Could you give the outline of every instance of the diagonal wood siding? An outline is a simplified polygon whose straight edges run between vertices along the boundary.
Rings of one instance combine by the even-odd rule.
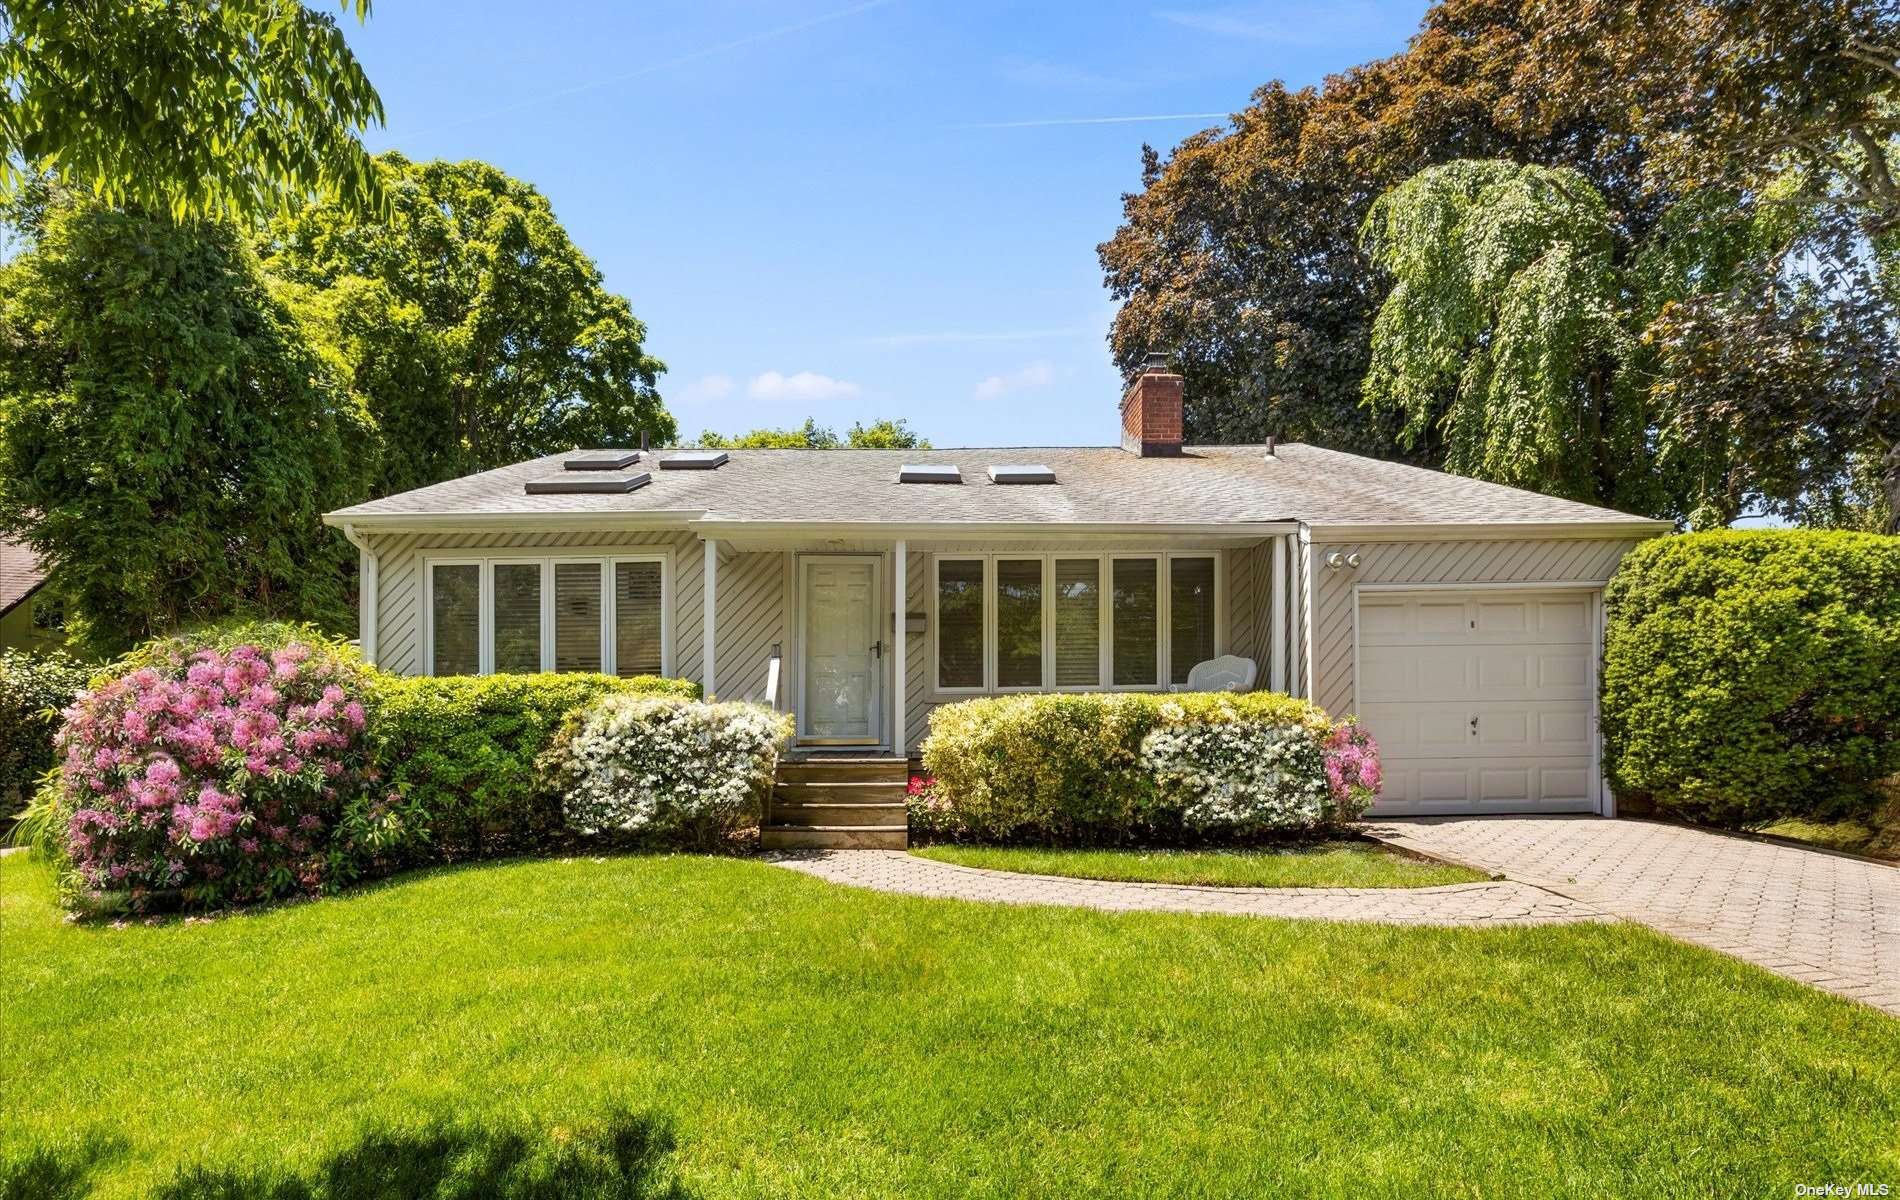
[[[1330,713],[1342,716],[1353,711],[1354,586],[1372,583],[1519,583],[1606,582],[1623,556],[1637,543],[1627,539],[1547,539],[1539,540],[1477,540],[1444,542],[1334,543],[1310,547],[1310,569],[1317,572],[1313,637],[1314,699]],[[1362,555],[1358,569],[1325,567],[1324,556],[1335,551]]]

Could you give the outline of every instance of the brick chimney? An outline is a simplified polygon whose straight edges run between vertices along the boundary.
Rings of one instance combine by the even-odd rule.
[[[1146,357],[1139,373],[1126,391],[1121,403],[1122,445],[1125,450],[1145,457],[1181,455],[1184,440],[1183,419],[1184,377],[1170,370],[1166,354],[1151,352]]]

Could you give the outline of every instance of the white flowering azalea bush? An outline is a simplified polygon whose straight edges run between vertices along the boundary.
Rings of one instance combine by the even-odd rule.
[[[760,705],[741,703],[702,703],[668,696],[607,696],[574,716],[548,755],[547,765],[561,794],[564,818],[570,829],[585,836],[629,836],[643,840],[682,840],[703,846],[732,831],[756,824],[773,781],[778,755],[793,733],[789,717]]]
[[[1184,826],[1196,831],[1244,833],[1315,828],[1334,817],[1319,729],[1303,721],[1277,722],[1245,719],[1232,705],[1190,712],[1179,703],[1163,702],[1159,723],[1142,738],[1139,757],[1155,786],[1163,808],[1179,811]]]

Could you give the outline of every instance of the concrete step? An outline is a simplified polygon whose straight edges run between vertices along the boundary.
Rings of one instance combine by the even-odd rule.
[[[775,799],[770,809],[769,820],[773,825],[807,827],[877,827],[907,825],[907,808],[901,801],[893,803],[790,803]]]
[[[831,826],[795,827],[768,825],[761,830],[761,845],[763,849],[906,849],[908,844],[907,825],[898,824],[878,826]]]

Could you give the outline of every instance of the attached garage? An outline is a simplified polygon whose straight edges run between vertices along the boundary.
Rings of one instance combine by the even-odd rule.
[[[1594,698],[1599,596],[1594,589],[1437,588],[1419,591],[1367,588],[1358,593],[1355,690],[1360,718],[1380,739],[1386,778],[1379,814],[1595,812],[1599,809]]]

